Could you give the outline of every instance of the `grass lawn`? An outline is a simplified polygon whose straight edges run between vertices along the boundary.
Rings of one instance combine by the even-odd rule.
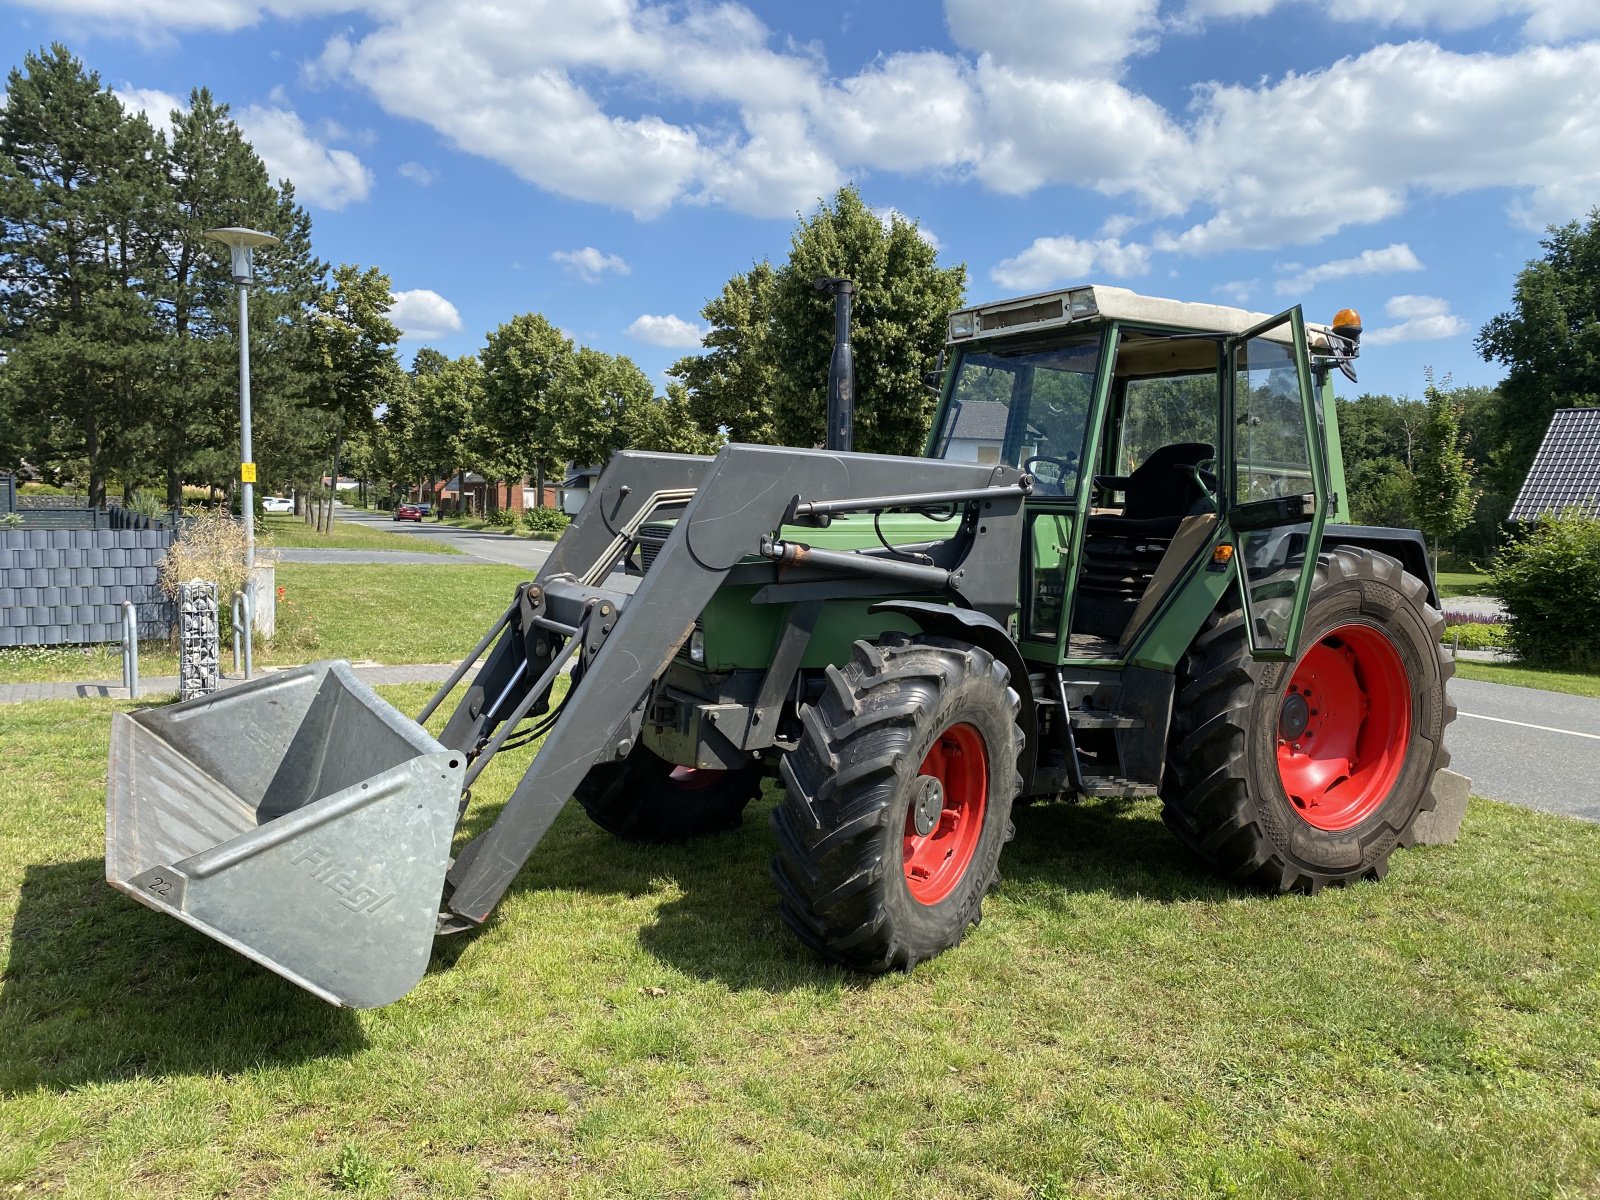
[[[254,661],[261,665],[299,664],[328,656],[370,660],[391,664],[455,661],[468,652],[509,603],[516,584],[530,575],[523,567],[442,563],[439,567],[427,564],[279,564],[275,578],[285,594],[278,610],[279,631],[271,644],[255,646]],[[121,644],[86,648],[25,648],[0,650],[0,683],[121,679]],[[178,659],[163,642],[141,645],[141,677],[176,676]],[[222,652],[224,669],[231,668],[231,640],[223,613]]]
[[[1245,895],[1198,872],[1146,802],[1019,809],[1001,885],[966,944],[909,974],[862,980],[819,963],[780,924],[766,876],[770,795],[755,804],[743,828],[687,847],[645,848],[618,843],[567,810],[483,932],[439,943],[432,972],[401,1003],[365,1014],[331,1008],[194,932],[111,891],[102,881],[104,757],[111,701],[0,707],[7,756],[0,847],[0,1194],[85,1196],[710,1197],[1471,1197],[1594,1195],[1600,1173],[1600,827],[1475,800],[1459,845],[1397,853],[1389,879],[1311,898]],[[476,830],[522,769],[499,759],[477,787]],[[427,689],[401,688],[390,698],[413,711]]]
[[[1436,574],[1436,583],[1441,599],[1446,600],[1457,596],[1480,595],[1490,594],[1490,577],[1484,573],[1465,571],[1441,571]]]
[[[392,550],[449,555],[460,554],[455,548],[423,538],[415,538],[349,521],[335,520],[330,535],[319,534],[301,518],[288,515],[266,515],[261,519],[274,547],[365,550]]]
[[[1590,697],[1600,697],[1600,675],[1535,668],[1513,663],[1489,663],[1461,659],[1456,662],[1456,674],[1464,678]]]
[[[521,525],[514,526],[494,525],[483,519],[471,517],[453,516],[444,516],[438,523],[470,531],[498,533],[506,536],[554,542],[558,537],[559,533],[532,532]],[[430,523],[435,518],[429,517]]]

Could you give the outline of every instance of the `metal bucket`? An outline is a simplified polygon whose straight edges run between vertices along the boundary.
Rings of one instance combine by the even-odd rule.
[[[334,1004],[366,1008],[393,1002],[414,987],[427,969],[458,813],[465,761],[357,680],[347,662],[317,663],[173,706],[114,715],[108,780],[107,879],[113,886],[158,911],[168,913]]]

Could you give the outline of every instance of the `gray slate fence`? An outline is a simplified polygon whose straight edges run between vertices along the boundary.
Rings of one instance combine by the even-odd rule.
[[[123,529],[0,528],[0,647],[98,643],[122,640],[120,602],[130,599],[138,608],[140,639],[162,639],[169,634],[176,609],[157,584],[157,567],[176,535],[171,528]]]

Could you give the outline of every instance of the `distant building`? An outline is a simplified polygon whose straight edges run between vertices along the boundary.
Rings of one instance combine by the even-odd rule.
[[[1540,516],[1575,508],[1594,516],[1600,516],[1600,407],[1558,409],[1554,414],[1544,439],[1509,515],[1511,521],[1532,522]]]

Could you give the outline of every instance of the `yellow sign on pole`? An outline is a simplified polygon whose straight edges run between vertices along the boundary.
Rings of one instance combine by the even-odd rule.
[[[256,465],[252,462],[245,462],[241,464],[240,473],[241,482],[254,484],[257,480]]]

